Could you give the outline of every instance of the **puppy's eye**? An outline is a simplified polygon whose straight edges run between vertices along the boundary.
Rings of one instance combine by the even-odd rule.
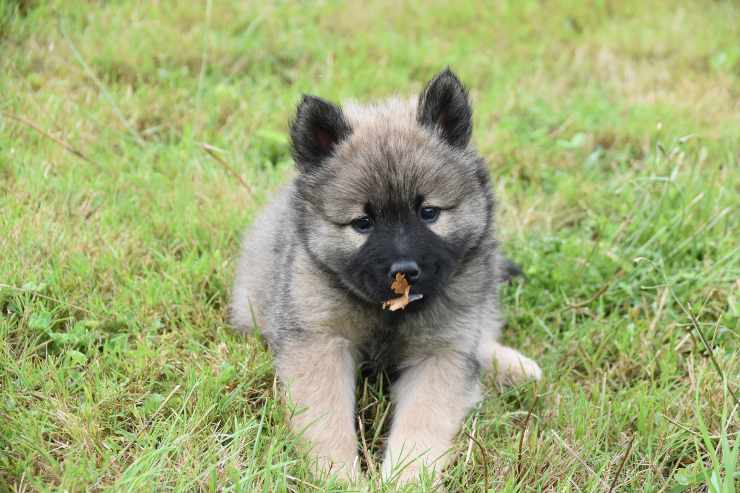
[[[366,216],[363,216],[352,220],[351,225],[357,232],[362,233],[367,233],[373,228],[373,223],[372,219]]]
[[[423,207],[419,210],[419,215],[422,220],[427,223],[434,223],[438,218],[440,214],[440,208],[436,207],[431,207],[427,206]]]

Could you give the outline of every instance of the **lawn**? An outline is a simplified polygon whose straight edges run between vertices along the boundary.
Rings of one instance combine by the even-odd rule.
[[[455,2],[306,2],[112,2],[0,0],[0,491],[162,490],[287,491],[340,490],[340,483],[313,478],[290,433],[268,352],[260,339],[233,334],[225,315],[241,231],[292,173],[286,126],[303,91],[338,101],[417,93],[432,75],[449,64],[468,86],[475,106],[474,141],[488,161],[499,203],[497,212],[503,248],[527,273],[502,292],[509,322],[503,339],[542,364],[544,381],[505,390],[486,377],[487,398],[471,414],[457,440],[459,458],[444,476],[449,491],[689,491],[734,492],[738,482],[740,366],[740,226],[740,4],[730,1]],[[388,490],[376,476],[389,404],[379,386],[359,385],[363,450],[371,491]]]

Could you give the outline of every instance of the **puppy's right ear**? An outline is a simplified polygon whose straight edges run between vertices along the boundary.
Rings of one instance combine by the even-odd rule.
[[[301,172],[307,172],[314,168],[331,155],[337,145],[351,134],[351,129],[340,108],[320,98],[314,96],[304,95],[302,100],[297,109],[296,117],[290,126],[290,132],[293,156],[297,166]]]

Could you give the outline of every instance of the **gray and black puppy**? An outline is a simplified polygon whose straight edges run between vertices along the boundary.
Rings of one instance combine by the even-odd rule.
[[[278,376],[286,386],[290,400],[302,410],[293,416],[291,426],[306,439],[319,468],[353,480],[358,474],[358,446],[355,428],[355,386],[357,365],[371,363],[397,375],[392,391],[394,413],[383,464],[383,475],[412,481],[424,468],[436,475],[450,461],[450,447],[469,409],[481,398],[480,375],[495,363],[500,380],[511,382],[541,378],[537,363],[497,342],[503,321],[497,300],[498,286],[510,267],[497,250],[493,212],[494,203],[486,165],[471,144],[472,111],[465,88],[452,72],[446,69],[431,81],[416,100],[393,99],[367,106],[351,103],[340,107],[316,97],[304,96],[291,127],[292,150],[299,174],[257,218],[244,240],[233,292],[230,317],[235,326],[247,332],[258,326],[272,349]],[[424,297],[393,313],[382,309],[382,302],[395,296],[390,289],[391,280],[400,272],[412,283],[411,293]]]

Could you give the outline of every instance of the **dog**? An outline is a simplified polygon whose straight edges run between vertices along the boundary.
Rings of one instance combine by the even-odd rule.
[[[542,377],[537,363],[497,341],[503,321],[498,302],[499,287],[517,268],[499,253],[494,222],[494,203],[487,166],[472,144],[472,109],[466,88],[448,68],[434,77],[416,99],[394,98],[368,106],[350,102],[341,107],[315,96],[303,96],[290,129],[292,153],[299,173],[260,214],[243,239],[230,308],[231,324],[246,333],[258,327],[273,353],[276,372],[291,402],[301,410],[291,417],[291,427],[300,435],[319,472],[330,472],[351,481],[361,475],[355,424],[355,391],[357,367],[368,363],[395,375],[391,393],[394,411],[382,466],[383,477],[409,483],[425,470],[437,477],[453,458],[450,449],[468,411],[481,399],[480,375],[496,365],[499,381],[518,382]],[[399,277],[408,283],[415,300],[397,311],[383,310],[383,302],[394,296],[390,286]]]

